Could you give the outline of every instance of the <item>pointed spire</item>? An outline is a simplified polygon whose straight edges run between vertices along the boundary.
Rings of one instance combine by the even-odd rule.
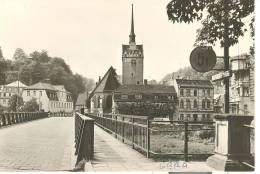
[[[131,25],[131,31],[129,37],[129,43],[135,43],[135,39],[134,26],[134,20],[133,7],[133,3],[132,5],[132,10]]]

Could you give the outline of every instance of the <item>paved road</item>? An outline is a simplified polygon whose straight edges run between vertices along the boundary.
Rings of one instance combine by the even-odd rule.
[[[94,149],[94,159],[90,162],[85,165],[85,171],[169,171],[188,172],[186,171],[192,172],[196,172],[194,171],[200,172],[205,171],[203,172],[207,172],[215,170],[207,166],[205,162],[191,162],[185,163],[180,161],[166,162],[158,162],[151,160],[153,159],[148,159],[143,155],[138,152],[127,145],[122,143],[111,135],[104,131],[99,127],[95,126],[95,132],[94,137],[95,135],[94,142],[95,140]],[[176,166],[178,162],[178,168]]]
[[[69,170],[73,169],[75,164],[74,149],[74,119],[71,117],[52,117],[16,125],[0,129],[0,171],[4,171],[39,170],[44,171]]]

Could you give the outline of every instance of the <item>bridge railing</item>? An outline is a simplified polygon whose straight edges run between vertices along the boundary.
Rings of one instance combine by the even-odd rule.
[[[86,116],[76,112],[75,115],[75,149],[76,147],[75,155],[77,155],[77,157],[76,166],[80,161],[85,160],[89,160],[93,158],[94,152],[94,120]]]
[[[72,117],[73,115],[73,113],[67,112],[69,113],[65,112],[50,112],[48,113],[49,117]]]
[[[215,133],[214,122],[196,122],[174,121],[159,121],[149,120],[149,116],[139,116],[111,114],[103,114],[102,116],[98,116],[94,114],[88,114],[86,115],[94,119],[95,119],[95,123],[102,128],[110,133],[115,135],[116,138],[121,140],[124,143],[131,145],[135,149],[144,154],[149,158],[150,156],[154,158],[184,158],[186,162],[191,156],[195,159],[201,159],[206,160],[206,158],[214,153],[214,139]],[[205,141],[207,145],[207,151],[200,151],[201,148]],[[191,146],[189,149],[189,145]]]
[[[14,113],[0,113],[0,127],[8,126],[11,125],[25,122],[34,120],[48,117],[48,113],[44,112],[26,112],[28,113],[22,112],[16,112]]]

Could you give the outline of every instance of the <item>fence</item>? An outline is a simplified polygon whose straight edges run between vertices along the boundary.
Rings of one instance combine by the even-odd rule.
[[[45,112],[32,112],[24,113],[20,112],[22,113],[0,113],[0,127],[16,124],[20,123],[34,120],[48,117],[48,114]]]
[[[75,146],[76,148],[75,155],[77,155],[77,158],[76,165],[82,160],[89,160],[93,158],[94,152],[94,120],[83,115],[79,113],[75,113]]]
[[[245,164],[245,165],[250,167],[254,169],[255,167],[255,160],[254,162],[255,158],[255,127],[251,125],[244,125],[245,128],[248,128],[250,133],[249,132],[250,136],[250,153],[252,157],[249,161],[246,161],[242,163]]]
[[[57,112],[49,112],[48,115],[49,113],[49,117],[72,117],[73,115],[73,113]]]
[[[188,138],[192,136],[190,132],[205,131],[214,131],[214,122],[197,122],[169,121],[159,121],[149,120],[147,116],[118,115],[105,114],[102,116],[97,116],[93,114],[88,114],[86,115],[94,119],[96,124],[105,130],[113,134],[124,143],[131,145],[135,149],[145,154],[149,158],[150,156],[154,158],[167,158],[178,157],[182,156],[187,162],[189,156],[196,156],[199,158],[206,158],[213,154],[214,148],[214,138],[215,132],[212,138],[212,149],[208,152],[199,153],[199,149],[201,149],[201,146],[196,147],[198,151],[194,151],[198,153],[189,153],[189,143],[193,143],[194,137],[191,142]],[[182,149],[180,153],[164,150],[162,149],[166,146],[167,148],[167,143],[170,143],[169,149],[173,149],[171,143],[175,143],[177,141],[176,137],[181,136],[183,131],[182,139],[178,141],[178,143]],[[164,140],[161,138],[165,136],[164,135],[161,134],[167,134]],[[193,148],[194,148],[194,144],[191,144]],[[160,150],[156,150],[159,146]],[[171,129],[167,129],[170,127]]]

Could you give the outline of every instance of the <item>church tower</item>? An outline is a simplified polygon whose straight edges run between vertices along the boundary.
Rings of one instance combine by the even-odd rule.
[[[134,26],[134,18],[133,9],[133,5],[132,3],[132,8],[131,25],[131,29],[129,37],[129,45],[122,45],[122,83],[125,84],[133,84],[142,85],[143,83],[143,45],[136,45],[135,39]]]

